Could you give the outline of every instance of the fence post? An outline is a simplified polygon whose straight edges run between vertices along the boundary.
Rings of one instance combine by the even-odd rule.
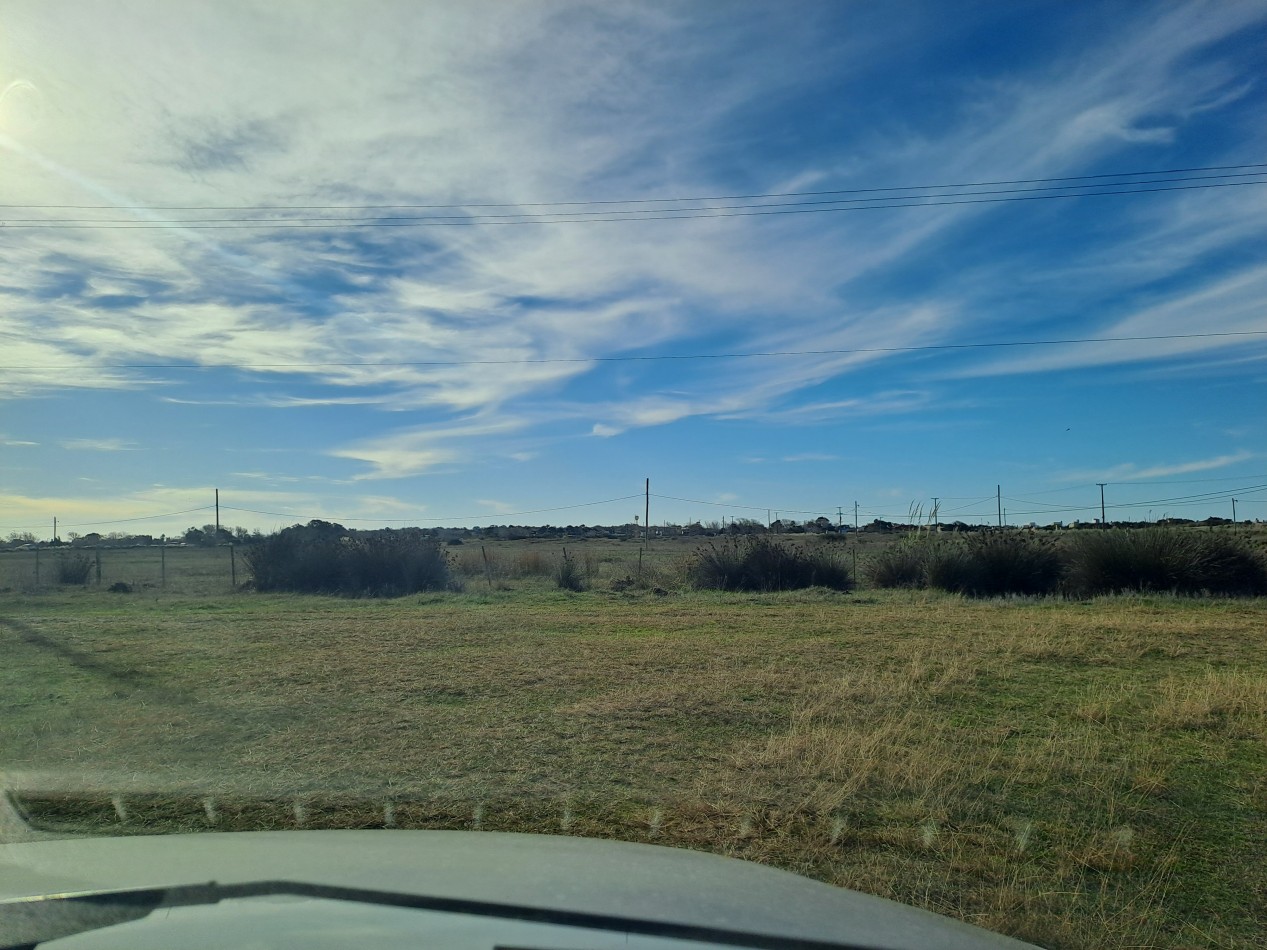
[[[485,546],[481,544],[481,549],[486,577],[490,591],[492,590],[493,586],[491,575],[491,570]]]

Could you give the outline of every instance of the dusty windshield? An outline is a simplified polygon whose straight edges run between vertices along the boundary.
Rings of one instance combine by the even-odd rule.
[[[1265,359],[1267,163],[1262,4],[119,3],[10,1],[0,23],[0,835],[98,835],[306,828],[456,828],[606,837],[722,852],[926,908],[1046,946],[1250,946],[1266,913],[1267,765]]]

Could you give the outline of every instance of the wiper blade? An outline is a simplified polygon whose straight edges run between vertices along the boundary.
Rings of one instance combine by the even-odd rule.
[[[362,888],[280,880],[227,884],[209,883],[151,888],[90,891],[0,900],[0,950],[30,950],[44,942],[144,918],[157,909],[210,905],[225,900],[272,896],[293,896],[485,917],[741,947],[806,950],[874,950],[866,945],[812,940],[623,916]]]

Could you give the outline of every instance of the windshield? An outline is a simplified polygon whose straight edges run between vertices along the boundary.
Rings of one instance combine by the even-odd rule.
[[[1267,18],[1261,3],[199,3],[8,1],[0,13],[0,828],[3,839],[336,828],[507,831],[615,839],[722,853],[915,905],[1048,947],[1250,945],[1265,918],[1267,482],[1263,390],[1267,337],[1267,109],[1261,73]]]

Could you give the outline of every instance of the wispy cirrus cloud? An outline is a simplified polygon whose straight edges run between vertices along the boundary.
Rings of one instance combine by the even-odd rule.
[[[1224,468],[1259,457],[1258,453],[1243,450],[1238,452],[1204,459],[1175,463],[1166,463],[1142,466],[1136,463],[1123,463],[1107,469],[1072,472],[1059,477],[1064,481],[1077,482],[1102,481],[1106,482],[1123,481],[1139,481],[1215,470]]]
[[[374,421],[359,441],[312,427],[318,451],[362,465],[359,478],[396,478],[466,466],[508,448],[526,458],[554,425],[605,437],[700,417],[788,423],[921,411],[935,398],[910,370],[864,396],[819,389],[902,360],[894,350],[957,340],[1023,336],[1054,326],[1075,335],[1158,335],[1190,328],[1195,311],[1210,331],[1261,326],[1262,262],[1230,254],[1263,236],[1264,197],[1248,187],[1217,201],[1175,198],[1122,214],[1113,228],[1070,226],[1059,265],[1046,262],[1045,219],[991,205],[607,224],[361,228],[322,223],[348,205],[403,205],[450,216],[539,210],[535,203],[860,187],[1080,174],[1116,161],[1149,164],[1209,113],[1249,102],[1257,87],[1208,50],[1264,18],[1256,4],[1223,2],[1115,13],[1112,31],[1058,44],[1005,76],[962,75],[947,87],[953,106],[884,120],[840,107],[856,126],[789,160],[772,119],[811,136],[817,116],[780,112],[829,81],[842,104],[890,72],[891,50],[904,43],[935,44],[918,23],[884,23],[859,10],[867,29],[835,30],[827,7],[790,19],[755,6],[721,17],[705,8],[669,11],[639,4],[338,9],[296,23],[271,6],[136,13],[80,8],[81,27],[47,50],[25,87],[55,107],[7,132],[5,195],[33,205],[101,203],[101,231],[0,230],[8,277],[0,289],[0,398],[81,389],[161,387],[168,404],[410,413],[407,423]],[[1229,346],[1213,340],[1070,347],[936,368],[941,376],[1003,375],[1192,356]],[[175,205],[311,206],[301,227],[200,228]],[[817,350],[804,358],[639,366],[604,362],[612,356]],[[221,399],[179,390],[191,374],[173,364],[232,370],[257,394]],[[106,80],[105,52],[132,64],[126,88]],[[1129,289],[1132,304],[1106,318],[1099,304]],[[356,62],[340,55],[351,32],[366,39]],[[1218,273],[1195,266],[1219,254],[1229,259]],[[298,392],[261,392],[258,378]],[[169,37],[154,57],[154,35]]]
[[[58,444],[64,449],[74,451],[87,451],[108,452],[133,451],[139,448],[137,443],[117,438],[98,439],[86,438],[61,440]]]

